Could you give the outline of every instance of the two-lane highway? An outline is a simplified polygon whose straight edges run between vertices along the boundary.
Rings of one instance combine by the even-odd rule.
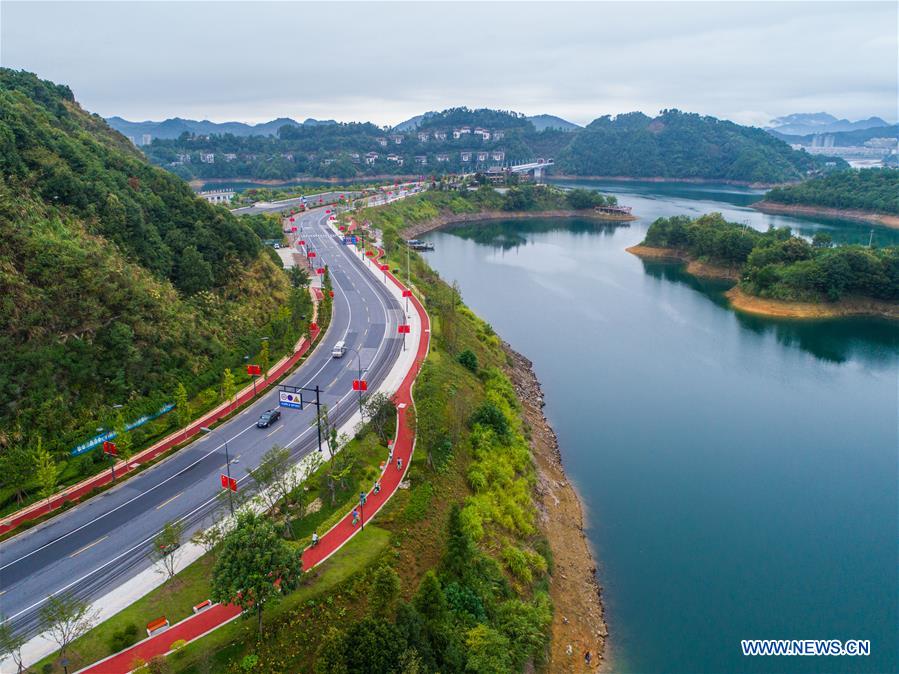
[[[225,470],[225,441],[232,461],[231,472],[244,490],[252,483],[247,471],[257,466],[263,454],[275,444],[290,447],[296,459],[318,449],[314,404],[299,410],[282,408],[282,418],[271,428],[257,429],[257,419],[264,410],[278,406],[278,390],[271,390],[237,416],[155,466],[75,508],[0,544],[0,612],[16,626],[30,635],[40,631],[39,610],[49,594],[67,592],[94,601],[153,564],[148,555],[154,537],[168,521],[182,521],[186,537],[206,526],[228,505],[221,497],[219,475]],[[319,209],[296,218],[308,247],[317,252],[317,264],[328,264],[335,293],[332,322],[321,343],[299,369],[282,382],[293,386],[322,387],[321,401],[328,405],[331,422],[343,423],[358,407],[357,395],[352,390],[352,381],[357,375],[357,351],[372,390],[383,380],[402,349],[396,326],[402,318],[402,309],[381,281],[364,269],[362,260],[336,238],[326,224],[327,215]],[[331,358],[332,347],[340,339],[352,350],[342,359]]]

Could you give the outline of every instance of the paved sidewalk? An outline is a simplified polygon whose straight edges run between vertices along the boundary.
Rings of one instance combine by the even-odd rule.
[[[380,493],[369,492],[362,514],[366,522],[372,519],[397,490],[408,469],[414,449],[415,437],[406,418],[413,404],[412,387],[430,347],[430,325],[428,316],[418,297],[412,296],[410,301],[417,319],[412,325],[418,328],[417,333],[410,335],[414,354],[408,369],[393,398],[397,406],[397,433],[393,443],[394,451],[392,461],[387,464],[381,479]],[[173,642],[180,640],[193,641],[240,616],[240,608],[218,604],[124,650],[79,671],[100,674],[123,674],[130,671],[134,659],[148,660],[152,657],[168,653]],[[316,546],[303,551],[303,569],[309,570],[327,559],[361,531],[361,525],[352,525],[352,513],[348,512],[338,523],[322,536]],[[389,270],[386,274],[394,294],[400,296],[405,287]],[[383,272],[367,264],[367,267],[378,280],[383,282]],[[398,468],[398,459],[402,459],[402,468]]]

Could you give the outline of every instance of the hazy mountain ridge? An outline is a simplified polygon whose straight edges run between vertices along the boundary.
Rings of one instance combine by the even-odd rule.
[[[879,117],[873,116],[863,120],[852,121],[845,119],[839,119],[825,111],[817,113],[795,113],[773,119],[765,130],[775,131],[780,134],[801,136],[813,134],[849,131],[889,126],[888,122]]]
[[[153,138],[175,139],[185,132],[198,135],[217,135],[230,134],[243,137],[250,136],[276,136],[279,129],[283,126],[313,126],[335,124],[335,120],[318,120],[310,118],[301,123],[291,118],[279,118],[255,125],[241,122],[228,122],[218,123],[207,120],[200,121],[180,118],[171,118],[161,121],[149,121],[133,122],[116,116],[105,119],[110,126],[124,135],[133,138],[135,142],[141,142],[143,135],[148,134]]]

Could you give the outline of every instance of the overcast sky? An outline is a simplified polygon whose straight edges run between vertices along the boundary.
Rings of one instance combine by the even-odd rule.
[[[257,122],[283,116],[362,120],[391,125],[424,111],[461,105],[510,109],[530,114],[551,113],[584,124],[601,115],[640,110],[650,114],[672,107],[759,125],[787,113],[826,111],[852,120],[877,114],[892,122],[897,119],[897,2],[800,2],[460,3],[238,2],[3,2],[0,6],[0,63],[69,85],[83,106],[102,115],[138,120],[174,117]]]

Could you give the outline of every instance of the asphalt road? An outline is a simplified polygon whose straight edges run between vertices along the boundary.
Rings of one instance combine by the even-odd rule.
[[[255,214],[285,210],[292,207],[300,207],[305,197],[307,205],[311,208],[321,205],[327,205],[338,201],[341,195],[347,195],[352,199],[360,192],[336,191],[306,195],[299,197],[291,198],[274,202],[262,202],[249,206],[236,209],[231,212],[236,215]]]
[[[153,539],[167,522],[179,520],[184,524],[186,540],[195,530],[206,527],[229,506],[220,495],[220,475],[225,469],[225,440],[231,457],[231,474],[245,491],[253,484],[247,470],[257,466],[262,455],[275,444],[289,447],[297,459],[318,449],[314,405],[301,410],[282,408],[282,418],[273,428],[259,429],[254,426],[261,412],[278,405],[278,389],[267,393],[241,414],[159,464],[75,508],[0,544],[0,612],[28,635],[39,632],[39,610],[49,594],[68,592],[93,601],[153,564],[148,554]],[[349,248],[340,244],[324,223],[328,216],[320,209],[296,218],[305,241],[330,268],[335,295],[332,322],[322,341],[305,363],[282,384],[323,388],[321,400],[328,405],[332,422],[346,420],[358,407],[358,394],[352,391],[352,380],[357,377],[357,349],[370,386],[373,390],[387,374],[403,346],[396,329],[403,311],[381,281],[363,269],[363,264]],[[332,346],[342,338],[350,349],[342,359],[331,358]]]

